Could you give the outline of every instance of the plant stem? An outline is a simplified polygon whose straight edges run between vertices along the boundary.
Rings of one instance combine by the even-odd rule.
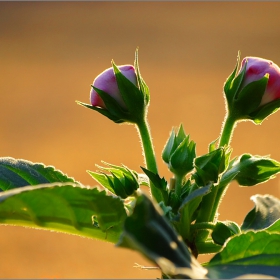
[[[227,115],[223,124],[223,126],[220,140],[219,147],[221,147],[225,145],[229,145],[229,144],[231,140],[232,136],[236,123],[236,119],[229,115]]]
[[[175,175],[175,192],[179,198],[181,195],[181,191],[183,182],[183,178],[185,177]]]
[[[150,132],[148,124],[146,118],[142,121],[141,121],[136,124],[139,132],[142,145],[142,147],[146,168],[156,174],[158,173],[155,155]],[[154,199],[158,202],[162,201],[163,200],[162,195],[159,189],[158,190],[150,180],[150,186],[152,195]]]

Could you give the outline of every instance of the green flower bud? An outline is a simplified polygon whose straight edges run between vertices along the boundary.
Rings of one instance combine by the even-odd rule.
[[[242,156],[234,160],[231,164],[229,169],[223,175],[222,180],[228,181],[226,179],[231,177],[238,182],[239,185],[244,186],[252,186],[261,183],[266,182],[266,181],[275,177],[274,175],[280,172],[280,163],[267,157],[255,156],[250,155],[252,154],[243,154]]]
[[[192,176],[195,180],[198,185],[200,186],[204,186],[208,184],[209,182],[213,182],[215,183],[219,180],[219,175],[223,173],[226,169],[228,165],[231,152],[231,149],[230,149],[226,147],[221,147],[205,155],[196,158],[195,161],[195,165],[196,171]]]
[[[172,130],[171,134],[163,150],[162,154],[162,158],[164,162],[168,164],[170,171],[179,176],[183,176],[192,171],[193,167],[193,161],[196,155],[195,149],[196,145],[194,142],[189,140],[189,135],[186,135],[181,124],[177,134]]]
[[[96,172],[88,171],[89,174],[100,184],[107,189],[112,193],[125,199],[129,196],[132,196],[137,189],[139,188],[138,175],[136,172],[129,169],[123,165],[122,166],[118,166],[110,164],[104,162],[109,168],[102,167],[98,166],[101,172]],[[106,171],[110,174],[105,173]]]

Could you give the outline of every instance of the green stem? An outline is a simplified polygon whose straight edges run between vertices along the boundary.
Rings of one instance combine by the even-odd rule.
[[[175,175],[175,192],[179,198],[181,196],[181,192],[183,181],[184,176],[181,176]]]
[[[235,127],[236,121],[237,120],[229,115],[227,115],[224,124],[223,122],[223,126],[220,140],[219,147],[221,147],[225,145],[229,145],[232,137],[233,132]]]
[[[218,209],[219,203],[220,202],[215,200],[222,198],[218,195],[218,186],[213,185],[211,192],[208,195],[204,197],[203,202],[203,208],[197,220],[197,222],[213,222],[215,218]],[[228,114],[225,119],[225,121],[223,124],[219,147],[223,147],[225,145],[229,145],[237,120],[232,115]]]
[[[136,124],[140,135],[140,139],[141,139],[144,158],[146,168],[156,174],[158,173],[157,165],[153,146],[150,132],[148,124],[146,119],[142,120],[144,121],[139,122]],[[152,195],[154,199],[158,202],[162,201],[163,200],[162,195],[159,189],[158,190],[150,180],[150,186]]]

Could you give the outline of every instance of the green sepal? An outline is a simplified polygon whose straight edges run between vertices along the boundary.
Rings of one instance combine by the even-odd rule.
[[[168,140],[163,150],[162,154],[162,158],[165,163],[169,164],[170,154],[171,156],[173,145],[174,147],[175,137],[176,137],[174,129],[172,129],[172,131]]]
[[[260,107],[249,115],[250,119],[256,124],[261,124],[265,118],[272,114],[273,114],[279,110],[280,106],[280,99],[278,99],[273,101],[272,101]]]
[[[116,123],[120,123],[127,122],[127,115],[126,117],[122,117],[114,115],[107,110],[100,107],[93,106],[89,104],[84,103],[79,101],[76,101],[77,104],[90,109],[98,112]]]
[[[239,68],[240,60],[240,52],[238,52],[237,59],[236,67],[227,79],[224,85],[224,93],[226,97],[227,101],[229,105],[231,104],[235,94],[240,84],[240,82],[237,87],[236,83],[234,88],[233,85],[233,81],[236,76],[237,70]],[[242,78],[241,76],[240,78]]]
[[[117,81],[118,87],[118,88],[130,115],[130,121],[137,123],[143,120],[144,119],[145,111],[145,98],[143,94],[130,80],[125,77],[114,63],[112,60],[112,64],[115,76]],[[106,102],[105,104],[109,111],[112,111],[107,107]]]
[[[265,229],[269,227],[278,220],[280,219],[280,200],[277,198],[271,195],[260,195],[259,194],[252,196],[251,199],[254,202],[255,206],[246,216],[241,226],[242,231],[251,230],[260,230]]]
[[[163,200],[166,206],[168,203],[169,198],[168,193],[167,186],[167,182],[163,176],[162,178],[157,174],[143,167],[141,167],[141,168],[146,175],[147,175],[150,180],[154,185],[156,188],[160,190],[163,198]]]
[[[267,157],[255,156],[250,155],[252,154],[244,154],[236,160],[232,165],[232,167],[227,170],[223,176],[223,177],[227,177],[232,174],[236,174],[233,179],[236,180],[240,186],[251,186],[259,184],[267,181],[274,178],[276,174],[280,172],[280,163]]]
[[[223,245],[227,239],[234,235],[239,234],[241,231],[239,227],[235,222],[230,221],[227,221],[223,222],[217,222],[211,235],[215,243],[220,244],[218,245]]]
[[[196,156],[196,150],[195,152],[196,145],[194,141],[189,141],[189,136],[187,136],[180,144],[171,156],[169,166],[170,171],[179,176],[183,176],[192,171],[194,167],[193,164],[194,159]]]
[[[145,106],[148,106],[149,104],[150,98],[150,94],[149,89],[147,85],[143,79],[140,73],[138,57],[138,49],[137,47],[135,54],[135,58],[134,65],[136,72],[137,81],[138,81],[139,88],[141,92],[144,97]]]
[[[252,112],[256,111],[260,104],[266,88],[268,82],[269,76],[267,73],[264,77],[256,81],[254,81],[248,84],[242,89],[238,95],[238,97],[234,99],[234,101],[232,105],[231,112],[233,114],[239,119],[248,118],[248,117]],[[253,94],[253,99],[252,97]]]

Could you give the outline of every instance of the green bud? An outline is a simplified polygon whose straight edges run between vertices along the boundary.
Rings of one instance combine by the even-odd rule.
[[[230,155],[232,150],[227,147],[224,146],[217,149],[205,155],[196,158],[195,160],[195,164],[196,172],[191,176],[195,179],[196,183],[200,186],[204,186],[208,184],[209,182],[213,182],[215,183],[219,180],[219,175],[223,173],[226,169],[229,163],[229,161]]]
[[[255,156],[250,155],[252,154],[244,154],[235,160],[231,165],[228,171],[226,171],[223,175],[224,180],[229,177],[233,174],[235,176],[231,176],[242,186],[251,186],[256,185],[260,183],[266,182],[266,181],[275,177],[274,175],[280,172],[280,163],[267,157]]]
[[[133,195],[135,191],[139,188],[138,175],[136,172],[131,170],[124,166],[118,166],[110,164],[104,162],[105,165],[109,166],[109,168],[102,167],[98,166],[101,172],[96,172],[88,171],[89,174],[99,183],[105,188],[109,190],[112,193],[125,199],[129,196]],[[109,174],[104,173],[107,171]]]
[[[189,135],[186,135],[181,124],[177,134],[172,130],[169,138],[163,150],[162,154],[162,158],[164,162],[168,164],[170,171],[179,176],[183,176],[192,171],[193,167],[193,161],[196,155],[196,150],[195,152],[196,145],[194,142],[189,140]]]

